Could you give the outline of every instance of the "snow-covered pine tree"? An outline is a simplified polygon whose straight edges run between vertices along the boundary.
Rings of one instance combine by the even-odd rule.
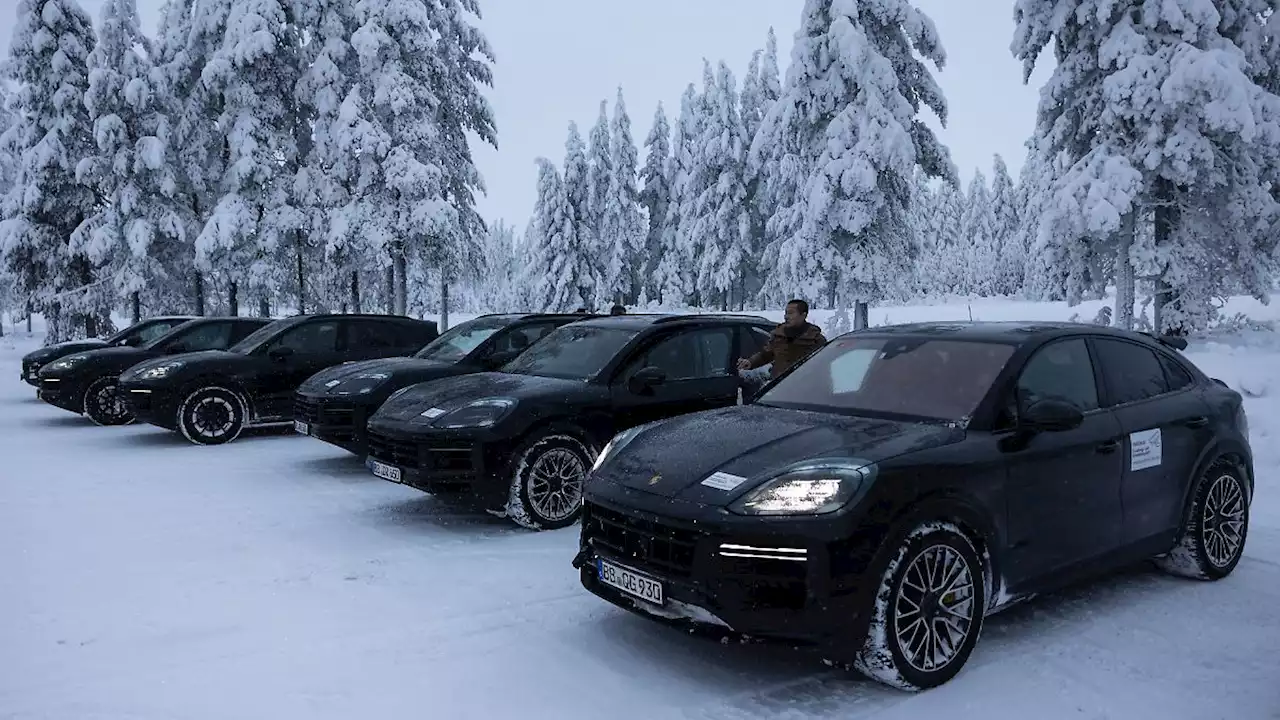
[[[779,77],[776,37],[773,28],[769,28],[765,50],[753,53],[740,97],[742,121],[746,132],[748,150],[769,110],[781,95]],[[748,162],[746,176],[748,197],[747,203],[751,224],[748,248],[742,268],[742,287],[740,300],[745,303],[748,297],[755,298],[760,294],[763,284],[760,277],[760,258],[766,243],[766,224],[772,213],[769,194],[760,173],[754,171]]]
[[[749,140],[741,118],[735,79],[727,64],[722,61],[715,76],[711,75],[710,63],[706,63],[705,114],[698,145],[695,180],[698,194],[695,204],[694,234],[700,245],[695,286],[704,306],[714,303],[722,309],[728,309],[735,296],[740,297],[743,289],[744,267],[750,257],[751,221],[747,206],[746,157]]]
[[[1017,237],[1020,215],[1015,188],[1006,163],[1000,155],[996,154],[993,160],[993,176],[991,194],[991,208],[994,232],[998,249],[998,259],[993,290],[998,295],[1012,295],[1020,291],[1025,274],[1026,250]]]
[[[904,277],[899,291],[905,298],[927,296],[937,292],[938,277],[942,269],[942,260],[934,249],[938,233],[936,218],[936,204],[935,195],[928,176],[918,169],[914,174],[911,205],[908,217],[908,223],[918,259],[912,272]]]
[[[609,182],[601,224],[603,237],[610,239],[605,246],[604,284],[601,290],[609,295],[609,299],[633,305],[641,293],[639,271],[642,267],[643,253],[647,230],[640,209],[637,187],[638,156],[621,87],[617,93],[614,115],[610,128]]]
[[[963,224],[966,204],[965,197],[958,186],[949,182],[942,182],[934,195],[934,208],[933,217],[936,227],[933,251],[940,259],[942,266],[937,277],[939,290],[943,295],[965,295],[969,293],[966,265],[970,243],[963,231]]]
[[[641,275],[644,293],[649,298],[658,298],[662,295],[657,275],[662,257],[662,235],[671,198],[671,191],[666,171],[671,155],[670,126],[661,101],[656,109],[650,131],[645,141],[646,159],[640,172],[641,186],[639,200],[646,210],[647,222],[647,231]]]
[[[996,232],[990,192],[985,175],[981,170],[976,170],[967,190],[961,222],[961,234],[966,251],[963,266],[965,270],[964,294],[988,297],[996,293],[996,282],[1000,257],[999,241]]]
[[[752,146],[753,165],[758,167],[767,155],[783,157],[770,180],[781,203],[770,224],[776,244],[776,269],[796,294],[836,305],[837,296],[847,295],[862,303],[883,296],[887,279],[908,269],[911,260],[907,213],[915,168],[920,166],[929,176],[955,179],[955,170],[948,151],[918,115],[923,104],[946,124],[947,104],[925,61],[940,69],[946,61],[933,21],[906,0],[805,0],[782,96],[767,116]]]
[[[595,263],[597,259],[594,250],[597,246],[596,224],[591,212],[591,179],[586,147],[576,123],[571,121],[565,147],[563,182],[565,194],[570,205],[575,237],[581,246],[591,250],[590,262]],[[583,298],[588,307],[596,307],[606,300],[594,296],[595,288],[602,273],[601,267],[593,267],[593,277],[598,281],[592,285],[593,296]]]
[[[662,222],[662,253],[657,273],[660,305],[670,308],[681,307],[688,303],[694,291],[694,275],[692,271],[696,261],[693,228],[695,219],[694,208],[697,192],[694,182],[697,166],[701,128],[703,120],[702,100],[691,82],[682,95],[680,116],[674,128],[671,145],[672,153],[666,169],[667,184],[671,194],[666,216]]]
[[[72,236],[72,250],[84,253],[97,267],[104,281],[97,286],[98,302],[106,311],[127,297],[133,322],[140,320],[145,307],[149,314],[184,311],[183,293],[189,288],[191,263],[186,236],[187,224],[172,166],[167,159],[170,124],[165,114],[164,97],[153,82],[152,43],[141,33],[135,0],[108,0],[103,6],[96,47],[88,57],[89,85],[84,101],[93,124],[96,151],[80,161],[76,173],[79,181],[94,188],[100,202]]]
[[[11,145],[16,138],[16,134],[8,134],[8,129],[14,125],[15,117],[8,109],[12,94],[4,74],[0,71],[0,206],[3,206],[3,199],[12,187],[15,174],[15,159]],[[3,322],[5,313],[16,309],[15,283],[4,264],[0,262],[0,337],[4,332]]]
[[[588,162],[588,214],[591,231],[590,239],[597,276],[596,291],[601,294],[595,302],[606,303],[611,300],[606,281],[607,269],[617,243],[617,238],[607,237],[603,223],[609,195],[609,185],[612,180],[611,134],[607,110],[607,101],[601,100],[598,117],[589,135]]]
[[[595,272],[589,251],[576,236],[570,207],[558,170],[551,161],[539,157],[538,191],[532,231],[537,247],[532,277],[534,283],[531,294],[537,309],[548,312],[568,312],[580,307],[589,307],[588,298],[597,296]]]
[[[92,212],[97,201],[91,189],[75,181],[75,165],[92,151],[92,131],[83,99],[88,83],[87,58],[96,41],[89,15],[73,0],[21,0],[18,6],[5,74],[18,84],[18,96],[10,109],[17,116],[7,142],[17,162],[14,183],[4,199],[0,225],[0,259],[16,282],[18,296],[44,314],[48,325],[47,343],[110,331],[109,318],[101,318],[101,308],[83,300],[83,293],[95,280],[91,263],[82,255],[72,255],[69,245],[73,231]]]
[[[264,315],[286,281],[296,235],[303,223],[302,215],[292,203],[292,181],[298,169],[300,123],[304,123],[291,92],[300,80],[302,33],[295,5],[277,0],[231,0],[221,41],[201,70],[201,79],[219,108],[217,131],[226,149],[226,164],[218,184],[221,194],[196,241],[196,263],[201,272],[215,272],[226,278],[232,309],[247,295],[258,302],[258,315]]]

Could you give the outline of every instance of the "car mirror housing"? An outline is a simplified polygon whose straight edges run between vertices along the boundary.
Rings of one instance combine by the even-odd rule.
[[[1054,432],[1071,430],[1080,426],[1083,422],[1083,411],[1076,405],[1068,401],[1056,399],[1044,399],[1031,404],[1022,413],[1023,424],[1032,430]]]
[[[639,370],[629,377],[627,384],[630,391],[636,394],[646,394],[652,391],[653,387],[663,384],[666,379],[666,374],[662,369],[652,366],[648,366]]]

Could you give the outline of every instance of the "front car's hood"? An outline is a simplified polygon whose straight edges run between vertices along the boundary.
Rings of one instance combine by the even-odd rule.
[[[33,362],[44,363],[77,352],[101,348],[109,347],[107,343],[100,339],[91,338],[67,341],[43,347],[26,354],[23,358],[23,362]]]
[[[422,414],[430,410],[436,417],[465,406],[477,400],[489,398],[510,398],[519,403],[534,403],[568,398],[581,392],[587,382],[493,372],[485,372],[430,381],[410,386],[385,402],[370,422],[379,420],[400,423],[428,423],[432,421]]]
[[[91,368],[93,372],[110,373],[114,371],[118,372],[147,359],[156,357],[156,352],[128,346],[117,346],[115,347],[104,347],[71,353],[75,355],[82,355],[85,359],[69,368],[56,369],[46,366],[42,371],[42,376],[55,377],[77,373],[85,368]]]
[[[964,438],[964,431],[955,427],[825,414],[746,405],[676,417],[645,428],[597,471],[597,479],[653,494],[696,503],[724,505],[792,467],[817,460],[864,465],[955,442]],[[718,472],[747,479],[729,491],[701,484],[710,476]]]
[[[402,387],[412,382],[423,382],[458,373],[455,366],[409,357],[392,357],[347,363],[324,369],[307,379],[299,388],[299,392],[312,396],[334,396],[339,397],[371,393],[387,384],[394,384]]]
[[[225,366],[230,363],[249,361],[249,357],[244,355],[223,350],[208,350],[164,356],[144,361],[132,366],[120,376],[120,381],[124,382],[135,379],[146,370],[169,364],[178,364],[182,371],[202,364],[215,362]]]

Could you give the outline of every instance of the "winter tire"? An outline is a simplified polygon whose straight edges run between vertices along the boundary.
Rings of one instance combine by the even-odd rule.
[[[116,426],[127,425],[135,421],[135,417],[118,393],[117,378],[100,378],[89,385],[86,391],[84,401],[84,413],[91,421],[100,426]]]
[[[921,523],[908,533],[888,563],[875,596],[867,635],[854,660],[854,667],[872,679],[908,692],[940,686],[953,678],[966,663],[980,635],[986,608],[986,581],[984,564],[973,544],[960,528],[949,522],[933,521]]]
[[[571,435],[553,434],[538,437],[524,445],[514,456],[506,515],[518,524],[529,529],[546,530],[568,527],[578,521],[581,511],[584,481],[594,459],[594,453],[579,439]]]
[[[1157,566],[1171,574],[1199,580],[1220,580],[1230,574],[1240,562],[1247,537],[1249,518],[1249,490],[1239,470],[1225,461],[1219,461],[1210,466],[1200,478],[1192,500],[1186,523],[1174,548],[1169,554],[1156,559]]]
[[[227,443],[236,439],[243,430],[247,413],[244,403],[237,394],[225,388],[214,386],[193,391],[179,407],[177,419],[178,428],[187,439],[193,443],[203,445],[215,445]]]

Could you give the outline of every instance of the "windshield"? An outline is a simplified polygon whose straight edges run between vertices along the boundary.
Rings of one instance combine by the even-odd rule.
[[[228,351],[240,354],[249,354],[263,343],[275,335],[287,325],[290,321],[276,321],[264,325],[234,345],[228,348]]]
[[[630,340],[638,334],[638,330],[598,327],[574,324],[564,326],[548,334],[511,362],[501,368],[501,372],[532,375],[573,380],[586,380],[598,374]]]
[[[760,396],[757,404],[856,415],[903,416],[923,419],[953,421],[968,418],[978,406],[1014,351],[1013,344],[947,340],[915,337],[893,338],[855,337],[833,341]]]
[[[505,318],[482,318],[463,323],[447,331],[417,352],[413,357],[445,363],[455,363],[466,356],[486,340],[511,322]]]
[[[190,329],[194,321],[187,321],[162,334],[147,341],[139,346],[142,349],[151,350],[161,346],[169,341],[177,338],[187,333]]]

